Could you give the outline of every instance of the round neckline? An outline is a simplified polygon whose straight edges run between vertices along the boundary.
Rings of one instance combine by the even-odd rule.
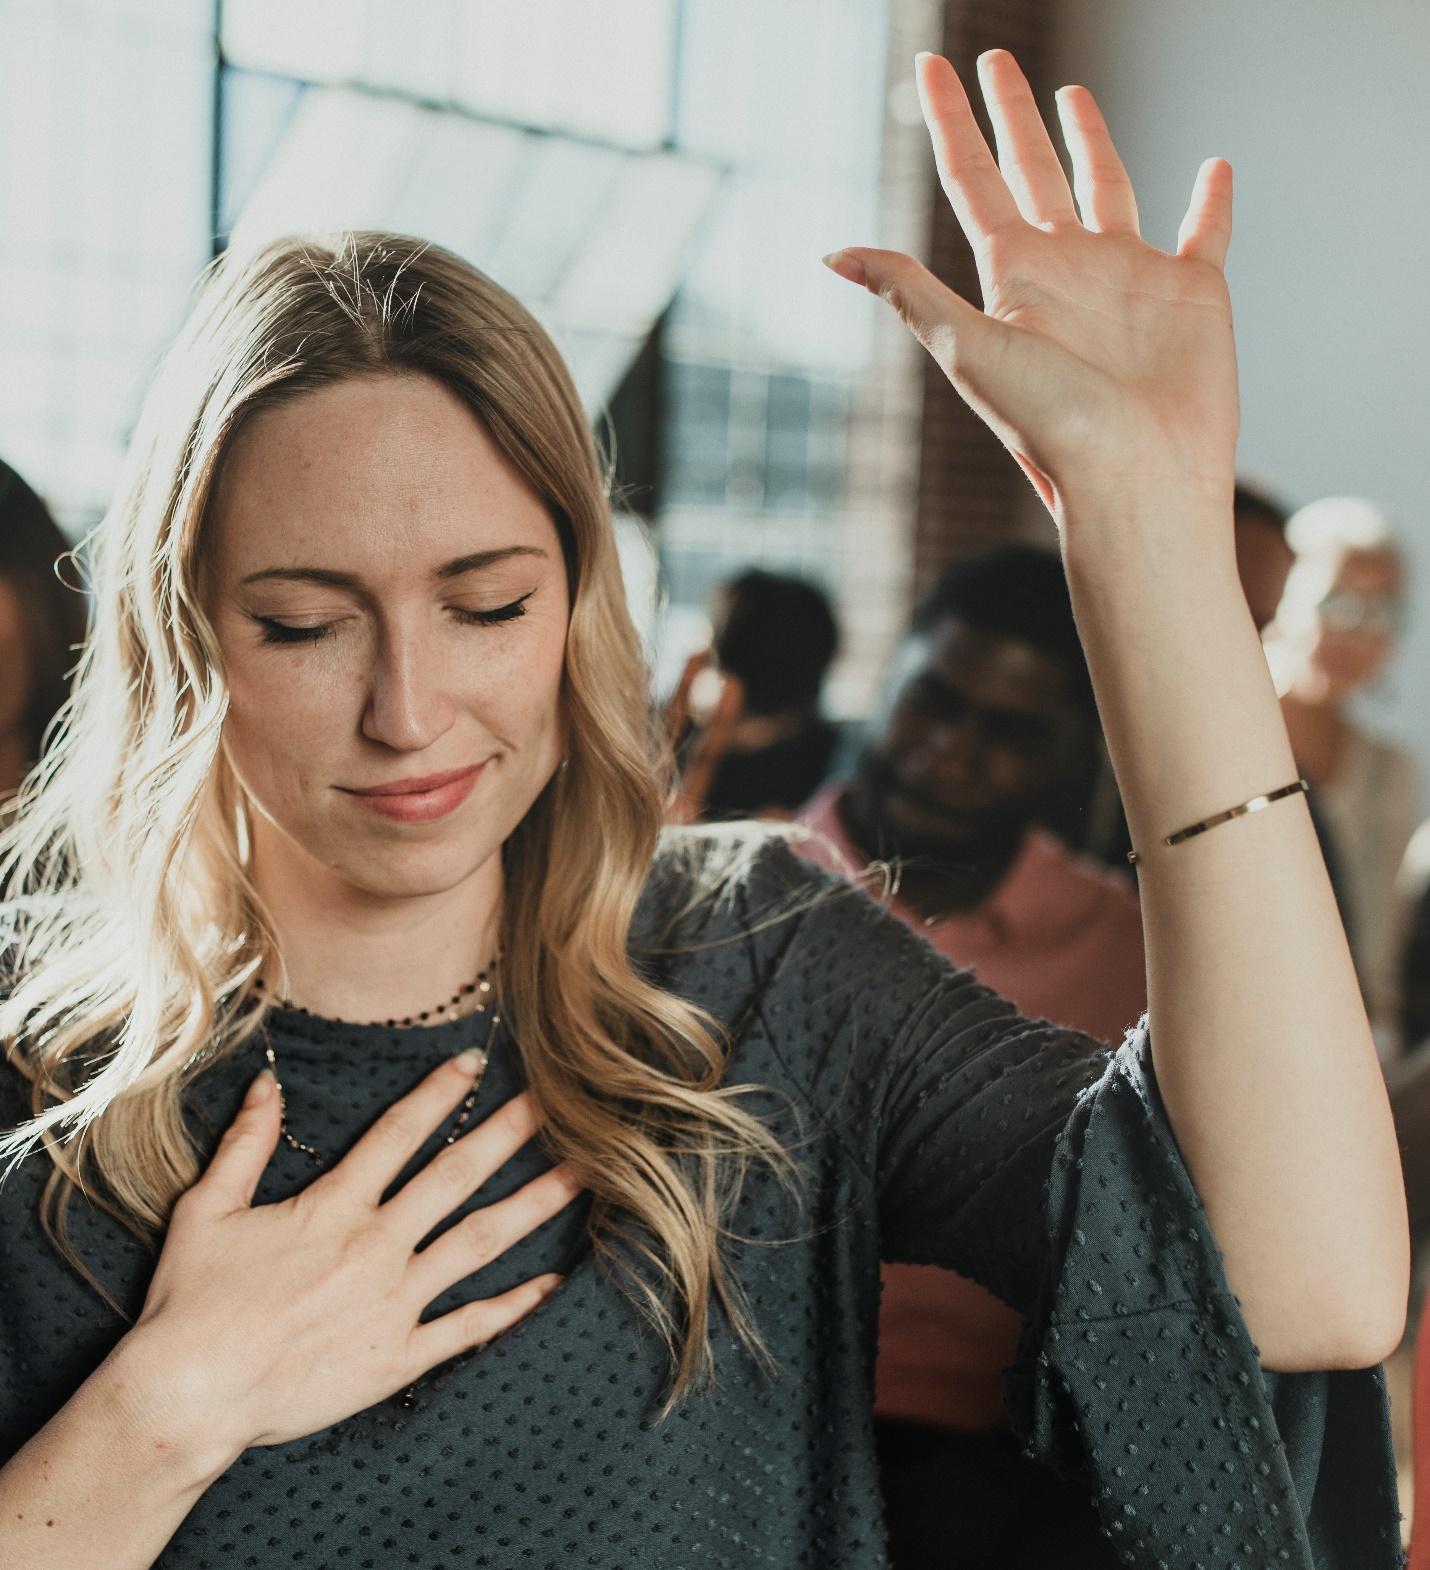
[[[499,1015],[498,1006],[451,1021],[406,1026],[353,1022],[275,1006],[268,1006],[258,1033],[268,1030],[278,1057],[299,1058],[353,1057],[354,1052],[423,1057],[456,1053],[467,1047],[486,1048],[492,1037],[492,1020]]]

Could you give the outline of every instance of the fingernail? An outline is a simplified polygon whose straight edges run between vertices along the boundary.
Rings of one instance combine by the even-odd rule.
[[[916,65],[925,59],[933,57],[933,52],[924,50],[916,52],[914,59]]]
[[[823,263],[837,275],[855,284],[867,285],[867,276],[864,266],[858,258],[851,256],[843,249],[829,254],[822,258]]]
[[[452,1060],[454,1064],[464,1072],[474,1075],[480,1068],[483,1062],[483,1054],[478,1050],[469,1048],[456,1055]]]
[[[270,1069],[265,1068],[253,1080],[245,1096],[244,1107],[251,1108],[260,1106],[268,1101],[276,1085],[275,1077]]]

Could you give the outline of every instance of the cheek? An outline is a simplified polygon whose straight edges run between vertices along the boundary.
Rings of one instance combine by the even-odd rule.
[[[306,782],[351,731],[351,701],[340,673],[326,669],[306,650],[260,658],[248,652],[225,665],[230,704],[224,730],[225,747],[239,776],[263,800],[301,797]]]
[[[1034,762],[1015,754],[991,750],[990,783],[1000,797],[1011,804],[1034,804],[1040,802],[1056,784],[1055,773],[1040,762]]]
[[[902,700],[892,709],[879,742],[878,750],[890,757],[899,755],[917,747],[927,736],[932,727],[932,721],[909,700]]]
[[[562,696],[566,651],[565,625],[554,622],[530,629],[531,635],[487,638],[478,634],[474,647],[458,664],[458,692],[469,712],[502,739],[514,745],[528,748],[545,736],[558,737],[563,725]]]

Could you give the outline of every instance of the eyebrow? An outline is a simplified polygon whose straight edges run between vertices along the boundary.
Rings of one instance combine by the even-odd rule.
[[[240,580],[241,585],[273,580],[301,582],[346,589],[358,589],[362,587],[361,579],[354,575],[324,568],[299,566],[266,568],[246,575]],[[432,574],[436,579],[445,581],[495,565],[511,558],[527,556],[545,558],[548,554],[542,547],[514,545],[471,553],[454,559],[442,565]]]

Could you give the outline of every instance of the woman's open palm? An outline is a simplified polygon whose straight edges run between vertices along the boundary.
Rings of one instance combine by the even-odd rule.
[[[1174,254],[1142,241],[1133,190],[1091,93],[1073,86],[1058,93],[1059,113],[1074,172],[1071,189],[1025,79],[1011,55],[997,50],[980,58],[979,73],[999,152],[995,162],[958,77],[946,59],[925,54],[917,61],[918,86],[944,190],[972,247],[984,297],[982,312],[959,297],[918,262],[900,253],[853,247],[828,259],[834,270],[888,299],[962,394],[1018,459],[1055,515],[1063,515],[1069,491],[1093,475],[1100,490],[1141,475],[1230,496],[1238,415],[1231,310],[1222,268],[1231,230],[1231,170],[1218,158],[1202,165]]]

